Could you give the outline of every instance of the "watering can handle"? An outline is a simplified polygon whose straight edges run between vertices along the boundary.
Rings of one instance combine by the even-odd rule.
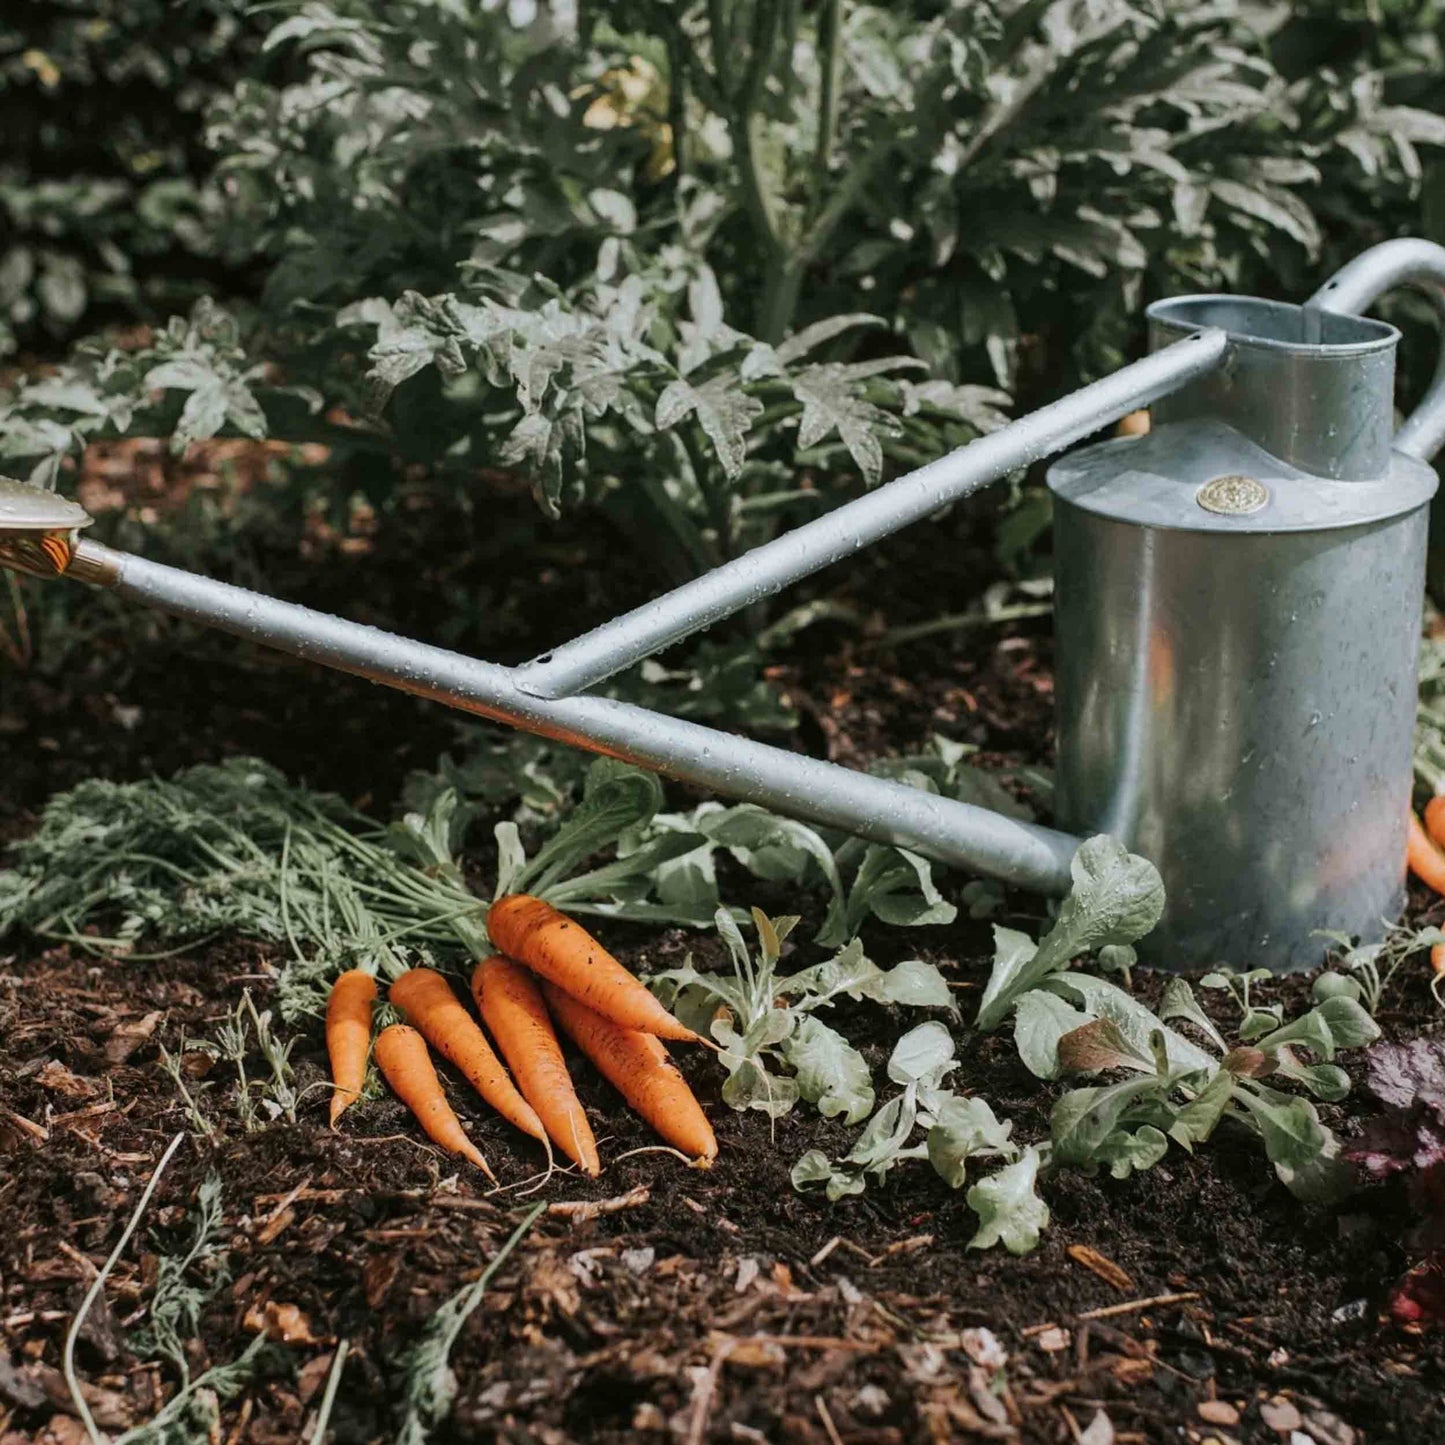
[[[1337,314],[1358,315],[1367,310],[1379,297],[1400,285],[1411,285],[1430,298],[1440,316],[1442,329],[1440,359],[1427,394],[1396,434],[1395,447],[1428,462],[1445,443],[1445,247],[1426,240],[1410,238],[1387,241],[1366,251],[1342,268],[1309,299],[1305,308]]]

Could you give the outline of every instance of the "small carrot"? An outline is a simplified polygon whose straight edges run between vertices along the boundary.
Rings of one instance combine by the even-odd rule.
[[[487,917],[487,930],[498,950],[621,1027],[680,1041],[700,1041],[698,1036],[673,1017],[636,977],[627,970],[589,933],[543,900],[527,895],[508,895],[493,903]]]
[[[1409,827],[1407,857],[1409,869],[1421,880],[1438,893],[1445,894],[1445,856],[1427,834],[1418,817],[1412,810],[1409,815]]]
[[[590,1177],[597,1177],[601,1167],[593,1132],[574,1089],[563,1055],[534,978],[526,969],[497,954],[479,964],[472,976],[472,988],[479,1012],[510,1066],[522,1095],[533,1106],[554,1143]]]
[[[549,1007],[561,1026],[636,1112],[668,1142],[707,1166],[717,1157],[718,1148],[715,1135],[703,1111],[660,1040],[651,1034],[619,1027],[551,983],[542,986]]]
[[[1445,942],[1433,944],[1430,950],[1430,964],[1432,972],[1435,976],[1445,975]]]
[[[495,1177],[483,1156],[468,1137],[446,1098],[421,1033],[410,1027],[396,1023],[383,1030],[376,1040],[375,1058],[390,1087],[411,1111],[431,1139],[444,1148],[469,1160],[495,1182]]]
[[[494,1109],[523,1132],[545,1143],[547,1136],[540,1118],[512,1081],[481,1030],[441,974],[427,968],[414,968],[401,975],[391,986],[389,997],[434,1049],[455,1066]]]
[[[327,1047],[334,1087],[330,1105],[330,1125],[335,1128],[343,1111],[358,1099],[365,1081],[367,1058],[371,1035],[372,1008],[377,992],[374,976],[355,968],[343,973],[335,981],[328,997],[325,1028]]]
[[[1424,826],[1431,839],[1440,847],[1445,848],[1445,796],[1434,796],[1427,803],[1423,813]]]

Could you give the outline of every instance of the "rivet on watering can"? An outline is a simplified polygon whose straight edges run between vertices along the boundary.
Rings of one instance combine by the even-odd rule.
[[[1270,493],[1266,486],[1254,478],[1239,474],[1227,474],[1215,478],[1203,485],[1196,494],[1196,504],[1210,512],[1222,515],[1248,515],[1261,510],[1270,501]]]

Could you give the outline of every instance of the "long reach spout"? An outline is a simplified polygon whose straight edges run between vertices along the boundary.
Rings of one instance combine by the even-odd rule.
[[[610,699],[578,694],[581,690],[675,640],[883,537],[1193,381],[1221,364],[1229,345],[1222,330],[1195,334],[770,543],[521,670],[491,664],[123,553],[78,537],[89,518],[72,503],[20,483],[0,483],[0,564],[106,587],[124,598],[267,645],[284,652],[586,749],[625,759],[697,786],[869,839],[904,846],[957,867],[1050,895],[1066,892],[1079,838],[901,784]]]

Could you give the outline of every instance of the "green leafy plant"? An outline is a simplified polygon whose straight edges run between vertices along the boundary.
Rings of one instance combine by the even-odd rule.
[[[974,1247],[1001,1243],[1017,1253],[1033,1248],[1049,1214],[1033,1188],[1042,1173],[1072,1168],[1124,1178],[1160,1163],[1172,1143],[1190,1152],[1226,1121],[1255,1135],[1282,1182],[1302,1199],[1331,1199],[1348,1187],[1338,1140],[1320,1119],[1312,1100],[1339,1101],[1350,1087],[1336,1054],[1372,1043],[1380,1032],[1361,998],[1379,999],[1373,958],[1362,961],[1357,972],[1325,972],[1315,981],[1313,1006],[1289,1020],[1280,1004],[1261,1001],[1259,990],[1271,977],[1266,970],[1206,974],[1200,986],[1229,998],[1240,1014],[1231,1045],[1182,978],[1170,979],[1154,1009],[1127,990],[1075,963],[1083,955],[1097,952],[1104,967],[1127,978],[1134,943],[1155,925],[1163,909],[1164,893],[1154,867],[1106,836],[1083,843],[1073,862],[1074,886],[1042,940],[996,925],[994,965],[980,1004],[977,1026],[987,1032],[1012,1021],[1015,1046],[1029,1071],[1045,1082],[1091,1076],[1101,1081],[1067,1089],[1051,1108],[1049,1138],[1022,1148],[983,1099],[958,1097],[944,1085],[955,1064],[955,1040],[940,1023],[922,1024],[901,1038],[888,1064],[888,1076],[902,1090],[875,1112],[849,1151],[836,1161],[812,1149],[792,1171],[796,1188],[821,1187],[831,1201],[859,1193],[902,1161],[926,1158],[952,1188],[964,1187],[972,1158],[1003,1158],[1006,1165],[970,1187],[967,1200],[981,1220]]]
[[[64,366],[0,399],[0,434],[16,467],[50,480],[86,438],[142,431],[186,441],[218,432],[330,441],[337,472],[359,477],[373,505],[391,501],[399,463],[471,490],[497,461],[528,475],[548,512],[582,503],[608,511],[654,563],[687,577],[901,468],[931,459],[1000,422],[1006,388],[1032,396],[1115,365],[1138,334],[1141,291],[1302,285],[1331,224],[1353,245],[1376,232],[1371,206],[1417,194],[1429,150],[1445,138],[1431,79],[1438,0],[1397,0],[1366,45],[1305,54],[1331,26],[1201,4],[1083,3],[726,5],[625,0],[577,9],[543,6],[522,24],[503,7],[309,0],[266,9],[262,59],[209,106],[210,175],[199,177],[188,245],[259,266],[259,297],[199,311],[126,351],[91,343]],[[8,79],[29,86],[42,73],[23,61]]]
[[[902,1090],[875,1112],[849,1151],[835,1162],[820,1150],[807,1151],[792,1168],[792,1183],[800,1189],[821,1185],[830,1202],[865,1190],[869,1177],[881,1179],[904,1160],[927,1159],[951,1188],[962,1188],[970,1175],[970,1160],[1004,1160],[1003,1166],[971,1186],[965,1198],[981,1221],[970,1247],[985,1248],[1001,1242],[1013,1253],[1025,1253],[1037,1245],[1039,1231],[1048,1223],[1048,1209],[1033,1189],[1043,1157],[1033,1145],[1022,1149],[1012,1138],[1012,1122],[998,1120],[985,1099],[954,1094],[943,1082],[956,1066],[954,1039],[943,1025],[930,1021],[902,1035],[888,1062],[887,1075]]]
[[[1153,868],[1107,838],[1086,842],[1075,861],[1075,890],[1061,908],[1057,922],[1040,943],[997,927],[995,964],[979,1013],[979,1027],[997,1028],[1012,1016],[1015,1042],[1025,1065],[1040,1078],[1123,1072],[1123,1081],[1073,1089],[1057,1102],[1051,1120],[1051,1163],[1093,1169],[1106,1166],[1117,1179],[1162,1160],[1171,1139],[1186,1150],[1207,1139],[1224,1118],[1255,1133],[1283,1182],[1303,1198],[1326,1196],[1341,1186],[1337,1143],[1307,1096],[1334,1102],[1348,1090],[1348,1076],[1333,1062],[1339,1050],[1364,1046],[1379,1036],[1379,1029],[1361,1003],[1362,985],[1350,974],[1326,973],[1315,982],[1315,1006],[1287,1022],[1280,1005],[1259,1002],[1256,986],[1271,976],[1264,970],[1206,975],[1200,986],[1227,994],[1239,1009],[1238,1042],[1232,1047],[1200,1007],[1187,981],[1171,979],[1155,1011],[1115,984],[1069,965],[1076,955],[1103,945],[1128,946],[1154,923],[1164,900]],[[1185,1024],[1206,1043],[1203,1047],[1174,1025]],[[1285,1093],[1278,1084],[1293,1084],[1302,1094]]]
[[[775,1119],[789,1112],[800,1099],[817,1107],[822,1115],[856,1123],[873,1111],[874,1093],[867,1063],[845,1037],[816,1014],[844,997],[898,1005],[955,1009],[946,982],[933,965],[914,959],[884,971],[867,958],[856,938],[829,960],[784,976],[777,971],[786,941],[799,921],[796,917],[772,919],[755,907],[751,913],[758,946],[754,955],[729,910],[719,908],[714,921],[731,957],[732,973],[701,972],[690,958],[680,967],[651,976],[647,983],[681,1021],[721,1045],[720,1061],[727,1073],[721,1096],[733,1109],[758,1109]]]
[[[191,1379],[185,1344],[198,1336],[201,1312],[228,1281],[227,1253],[222,1242],[223,1215],[222,1188],[219,1176],[209,1173],[197,1189],[191,1242],[182,1254],[161,1253],[145,1324],[131,1336],[131,1347],[140,1358],[163,1357],[175,1367],[185,1388]]]
[[[281,1116],[295,1124],[299,1097],[290,1058],[296,1039],[281,1041],[273,1030],[270,1010],[257,1011],[248,989],[217,1033],[215,1042],[208,1050],[232,1065],[238,1078],[233,1100],[244,1127],[249,1132]],[[248,1077],[247,1062],[253,1053],[260,1053],[266,1071],[258,1077]]]

